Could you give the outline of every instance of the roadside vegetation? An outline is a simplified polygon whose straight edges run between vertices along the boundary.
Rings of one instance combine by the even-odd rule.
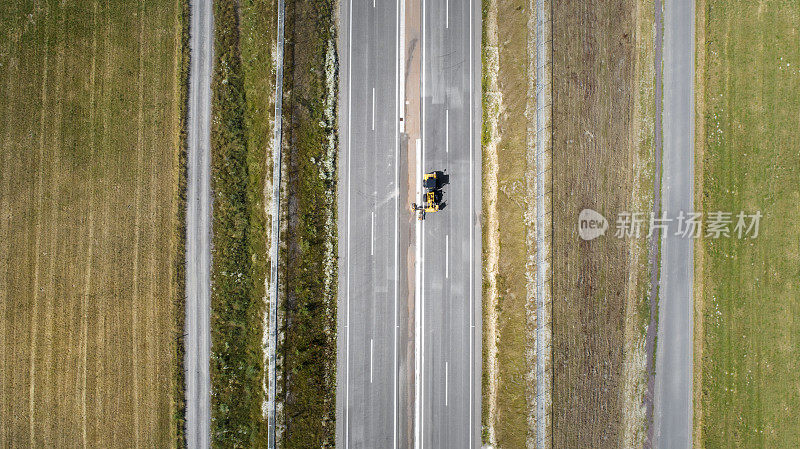
[[[212,186],[214,193],[212,303],[212,437],[216,447],[265,447],[267,440],[265,397],[267,385],[263,342],[267,296],[265,285],[269,266],[267,221],[270,217],[274,115],[276,2],[259,0],[238,2],[215,1],[216,62],[213,82],[212,155]],[[283,118],[283,174],[281,219],[278,377],[278,442],[284,448],[334,446],[335,397],[336,189],[336,95],[335,2],[326,0],[309,2],[287,1]]]
[[[242,63],[244,78],[244,88],[246,100],[245,125],[247,130],[248,200],[251,212],[250,221],[250,247],[254,282],[252,295],[254,302],[259,297],[263,298],[261,341],[263,366],[261,383],[263,390],[262,414],[265,421],[268,417],[266,405],[268,386],[268,361],[266,357],[267,307],[269,299],[266,287],[270,263],[268,228],[272,212],[270,205],[272,198],[271,190],[275,99],[275,62],[277,39],[277,2],[273,0],[241,0],[239,6]]]
[[[485,217],[483,245],[486,264],[484,271],[484,310],[483,435],[484,443],[500,447],[525,447],[535,436],[535,304],[534,291],[528,292],[528,280],[535,276],[535,264],[528,264],[527,233],[533,232],[534,202],[529,202],[526,180],[536,174],[535,165],[519,162],[528,160],[529,127],[535,129],[535,114],[527,118],[525,112],[529,101],[533,100],[535,112],[535,96],[529,99],[529,83],[535,83],[535,73],[528,71],[536,53],[528,54],[535,44],[529,41],[528,21],[536,14],[530,9],[532,2],[521,0],[507,2],[484,0],[483,56],[484,120],[483,134],[484,160],[483,169],[484,213]],[[533,313],[533,322],[527,319]]]
[[[336,44],[336,4],[333,0],[290,1],[286,2],[286,35],[283,117],[284,122],[282,208],[284,215],[281,238],[280,271],[282,303],[280,326],[282,334],[281,361],[283,411],[280,420],[282,431],[281,443],[284,448],[333,447],[335,442],[335,400],[337,255],[336,202],[337,160],[336,114],[338,75]]]
[[[182,1],[156,0],[145,2],[6,2],[0,14],[0,300],[0,447],[174,447],[179,444],[182,388],[179,381],[182,292],[181,280],[180,197],[184,60]]]
[[[211,327],[212,331],[212,442],[215,447],[267,447],[267,422],[263,409],[266,392],[264,386],[265,367],[262,342],[265,310],[265,280],[268,260],[266,235],[265,182],[270,152],[274,82],[271,55],[274,38],[274,3],[257,1],[230,2],[219,0],[214,3],[215,25],[215,63],[212,84],[212,127],[211,131],[213,208],[212,299]]]
[[[184,333],[186,286],[185,280],[186,266],[186,241],[187,183],[188,169],[187,152],[188,148],[187,127],[188,92],[190,59],[189,30],[190,14],[188,1],[181,1],[179,5],[180,45],[180,71],[178,80],[179,98],[178,111],[179,128],[179,152],[177,182],[178,187],[177,224],[177,253],[175,261],[175,271],[177,291],[175,318],[175,323],[181,337],[177,338],[177,363],[175,400],[176,404],[174,417],[176,438],[176,448],[186,448],[185,421],[186,407],[185,372],[185,341],[183,337]]]
[[[698,101],[696,153],[696,201],[706,217],[712,211],[733,212],[735,226],[738,211],[763,214],[757,238],[704,238],[697,246],[696,282],[695,447],[797,448],[800,444],[800,372],[797,368],[800,361],[800,247],[800,154],[797,143],[800,139],[800,48],[797,44],[800,3],[787,1],[759,2],[729,2],[708,0],[698,3],[698,72],[696,92]]]

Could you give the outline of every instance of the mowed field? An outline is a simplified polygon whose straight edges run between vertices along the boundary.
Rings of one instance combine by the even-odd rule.
[[[170,447],[175,445],[176,386],[178,326],[178,242],[179,120],[180,4],[177,0],[105,1],[72,2],[5,1],[0,12],[0,230],[0,447]]]
[[[695,446],[711,448],[800,448],[800,273],[800,91],[800,3],[793,1],[745,2],[705,1],[698,4],[698,119],[697,154],[699,203],[705,215],[713,211],[734,212],[732,230],[739,210],[763,213],[757,238],[740,240],[735,233],[730,238],[704,239],[698,247],[696,286],[696,353]]]

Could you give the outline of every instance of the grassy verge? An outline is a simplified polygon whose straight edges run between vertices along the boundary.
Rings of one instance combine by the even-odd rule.
[[[695,208],[702,208],[704,168],[703,162],[705,150],[704,146],[705,132],[705,76],[707,52],[706,39],[706,20],[707,0],[698,0],[695,6],[695,31],[696,35],[695,50],[696,54],[694,80],[695,96],[694,177],[694,200]],[[705,260],[702,239],[698,239],[694,245],[694,262],[693,311],[694,315],[693,368],[693,387],[692,398],[693,409],[692,438],[694,447],[701,447],[703,414],[702,400],[703,356],[703,344],[704,324],[701,318],[704,309],[703,292],[704,287],[703,274]]]
[[[702,151],[701,206],[705,215],[713,211],[729,211],[737,214],[740,210],[763,213],[757,239],[720,238],[701,241],[703,261],[698,281],[703,306],[697,319],[702,321],[700,369],[702,373],[698,416],[702,416],[699,441],[702,447],[793,448],[800,444],[800,372],[796,369],[800,358],[800,285],[800,256],[798,246],[800,231],[800,175],[797,120],[800,115],[800,51],[797,46],[800,6],[795,2],[735,3],[708,0],[700,17],[704,17],[704,74],[698,89],[702,89],[703,106],[698,151]]]
[[[528,209],[526,179],[535,176],[535,167],[519,162],[528,160],[527,138],[530,123],[525,115],[528,99],[529,78],[536,75],[529,72],[528,36],[529,2],[525,0],[484,2],[483,78],[484,92],[484,209],[487,220],[483,228],[483,246],[486,257],[484,322],[488,323],[484,351],[484,386],[488,388],[484,403],[484,441],[499,447],[525,447],[534,430],[529,427],[529,415],[534,406],[535,379],[531,375],[535,367],[535,359],[529,356],[535,346],[533,335],[535,328],[528,325],[528,310],[535,305],[529,300],[528,285],[529,266],[526,233],[532,230],[532,224],[527,221]],[[493,351],[492,358],[486,357],[487,351]]]
[[[651,416],[648,410],[653,391],[648,391],[650,376],[654,373],[655,359],[655,338],[657,330],[657,292],[660,257],[660,235],[656,232],[651,238],[629,239],[627,250],[629,280],[625,289],[625,326],[623,332],[622,402],[623,406],[622,447],[644,447]],[[629,190],[628,209],[658,215],[660,212],[660,165],[656,163],[657,154],[656,143],[656,111],[655,61],[658,56],[656,52],[656,29],[654,0],[637,0],[631,5],[634,9],[633,104],[629,145],[630,161],[628,182],[621,187]]]
[[[264,369],[262,344],[266,258],[265,218],[263,206],[264,169],[266,162],[266,152],[261,144],[265,138],[261,119],[252,113],[269,107],[254,103],[264,97],[253,94],[254,101],[249,101],[247,94],[253,92],[253,82],[246,77],[255,72],[261,54],[253,45],[252,25],[257,16],[251,14],[242,22],[249,25],[244,34],[240,28],[239,3],[219,0],[214,3],[215,25],[215,65],[212,83],[212,187],[214,194],[213,223],[212,312],[211,321],[212,343],[212,443],[217,447],[262,447],[266,445],[266,421],[262,413],[264,397],[263,381]],[[242,62],[243,47],[247,56],[246,64]],[[248,38],[243,44],[240,39],[243,34]]]
[[[494,237],[496,227],[490,215],[490,198],[494,193],[491,183],[494,179],[495,168],[490,165],[493,161],[490,157],[494,138],[494,128],[490,112],[491,102],[491,91],[495,90],[496,77],[492,77],[488,68],[491,49],[487,48],[493,44],[488,41],[488,16],[492,7],[491,0],[483,0],[482,5],[482,35],[481,62],[482,124],[481,135],[482,157],[482,214],[484,218],[482,222],[482,258],[485,262],[482,271],[482,362],[481,389],[482,393],[481,420],[482,429],[481,436],[483,445],[491,444],[495,441],[494,422],[495,393],[493,360],[495,351],[494,340],[495,317],[492,313],[495,307],[493,278],[494,274],[488,269],[496,257],[489,250],[490,236]]]
[[[20,1],[4,4],[0,17],[0,227],[0,447],[175,447],[179,390],[176,386],[178,317],[181,300],[176,262],[179,258],[179,205],[181,95],[178,80],[181,73],[180,1],[167,0],[142,2],[44,2]]]
[[[484,261],[482,273],[482,319],[483,327],[482,358],[483,362],[482,377],[482,440],[485,445],[494,445],[496,441],[496,418],[498,381],[497,364],[497,305],[498,301],[497,272],[499,223],[497,217],[497,143],[499,139],[498,121],[502,100],[497,84],[499,59],[497,47],[497,4],[491,0],[487,0],[482,3],[482,130],[481,134],[482,152],[482,213],[484,218],[482,225],[482,257]]]
[[[183,335],[185,318],[185,280],[186,264],[185,259],[186,241],[187,159],[187,132],[188,84],[190,60],[189,31],[189,0],[178,0],[179,11],[178,18],[179,47],[178,62],[179,71],[177,79],[179,94],[179,142],[177,179],[177,234],[178,238],[175,262],[175,281],[177,289],[175,318],[177,330],[176,345],[176,357],[177,363],[175,375],[175,412],[173,418],[175,430],[175,445],[179,448],[186,448],[185,423],[185,371],[184,367],[185,347]]]
[[[288,448],[311,447],[333,447],[335,436],[336,286],[336,109],[337,67],[335,22],[336,4],[333,0],[291,1],[286,2],[286,50],[284,88],[284,138],[283,142],[285,227],[282,236],[282,288],[285,299],[283,303],[283,343],[281,349],[283,375],[283,447]]]
[[[246,101],[245,125],[247,129],[247,142],[248,188],[247,197],[251,212],[250,219],[249,241],[254,285],[252,295],[254,301],[259,297],[263,298],[262,302],[267,303],[265,282],[269,268],[269,262],[267,230],[270,211],[269,206],[272,194],[270,186],[273,149],[275,70],[273,58],[276,50],[277,1],[271,0],[241,0],[240,5],[240,17],[241,49]],[[265,360],[262,383],[265,395],[268,387]],[[261,341],[263,345],[263,335],[266,325],[262,327]]]

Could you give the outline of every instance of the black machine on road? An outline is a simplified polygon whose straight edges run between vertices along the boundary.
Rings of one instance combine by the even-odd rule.
[[[422,204],[412,203],[412,210],[418,212],[418,219],[423,220],[427,213],[434,213],[443,209],[446,205],[443,201],[443,192],[442,188],[449,183],[449,176],[442,171],[435,171],[424,174],[422,182],[425,191]]]

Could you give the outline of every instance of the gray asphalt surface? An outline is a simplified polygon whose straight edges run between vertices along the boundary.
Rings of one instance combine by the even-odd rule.
[[[480,356],[481,352],[480,225],[480,91],[480,1],[431,1],[423,0],[422,41],[422,126],[423,172],[446,169],[450,184],[444,187],[446,209],[430,215],[423,223],[423,264],[421,388],[421,448],[459,448],[480,447]]]
[[[413,223],[406,198],[405,150],[400,148],[401,143],[398,116],[398,76],[399,4],[384,0],[343,0],[340,5],[340,63],[339,256],[339,276],[337,386],[337,448],[380,448],[409,447],[410,428],[408,375],[410,370],[407,345],[410,340],[407,301],[406,255],[408,250],[408,234]]]
[[[344,1],[340,9],[341,51],[339,228],[340,232],[339,344],[337,400],[337,446],[345,448],[423,447],[452,448],[478,447],[480,423],[480,282],[478,213],[480,209],[479,93],[475,88],[479,74],[479,3],[423,2],[426,21],[423,31],[424,99],[424,170],[446,170],[452,176],[446,189],[447,209],[427,217],[424,234],[423,345],[422,383],[422,441],[413,441],[413,356],[409,350],[415,324],[407,276],[416,221],[408,209],[408,169],[414,173],[417,167],[407,167],[408,151],[415,152],[415,141],[408,144],[399,127],[398,92],[398,2]],[[420,48],[412,41],[406,57]]]
[[[213,21],[211,0],[191,0],[190,48],[191,52],[190,68],[188,116],[188,155],[186,241],[186,313],[185,334],[186,430],[188,448],[204,449],[209,447],[210,429],[210,338],[209,319],[210,313],[211,219],[210,152],[209,148],[210,128],[211,94],[210,88],[213,60]]]
[[[674,220],[662,240],[658,334],[654,407],[654,448],[690,448],[692,444],[693,304],[693,239],[674,236],[678,223]],[[694,97],[693,92],[694,70],[694,3],[690,0],[671,0],[665,2],[664,19],[663,172],[662,207],[668,218],[676,218],[680,211],[693,212],[694,154]]]

